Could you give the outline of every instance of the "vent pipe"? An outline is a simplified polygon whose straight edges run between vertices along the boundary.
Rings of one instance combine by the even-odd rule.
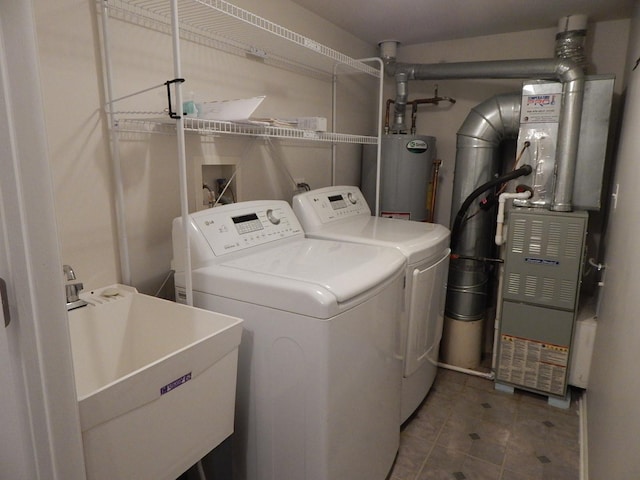
[[[408,96],[408,80],[479,79],[529,79],[534,78],[559,80],[563,85],[563,106],[560,118],[558,135],[556,184],[551,209],[557,211],[572,211],[571,199],[573,194],[573,184],[577,159],[577,146],[579,137],[585,79],[583,69],[571,59],[540,59],[430,64],[412,64],[396,63],[394,59],[388,57],[386,69],[396,77],[397,99],[395,105],[393,130],[406,130],[406,100]]]
[[[555,57],[562,59],[571,59],[585,71],[588,63],[584,51],[584,46],[587,30],[587,15],[572,15],[564,17],[559,20],[555,48]]]
[[[396,99],[392,129],[396,131],[406,130],[406,110],[408,95],[408,81],[415,80],[474,79],[544,79],[560,81],[563,85],[563,93],[557,140],[555,182],[551,210],[560,211],[571,211],[585,80],[584,76],[584,57],[580,58],[582,33],[575,33],[570,27],[559,33],[557,58],[544,59],[426,64],[395,63],[395,49],[386,48],[385,70],[396,79]],[[521,95],[518,93],[494,97],[473,108],[458,132],[452,204],[452,220],[465,200],[474,190],[499,174],[502,168],[496,151],[503,140],[517,137],[520,120]],[[474,335],[485,313],[488,283],[488,274],[483,263],[474,259],[492,256],[492,219],[485,215],[478,215],[468,220],[457,241],[454,253],[459,254],[460,258],[452,257],[449,273],[445,322],[455,325],[469,325],[462,330],[465,336]],[[453,357],[461,350],[445,342],[444,346],[455,352]],[[462,355],[461,362],[472,362],[471,356]],[[470,363],[464,366],[471,368],[476,365]]]

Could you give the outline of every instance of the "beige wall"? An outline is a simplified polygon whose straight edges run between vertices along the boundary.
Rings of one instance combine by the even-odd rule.
[[[104,101],[97,21],[93,3],[79,0],[35,1],[46,115],[63,259],[74,266],[89,289],[120,280],[112,174],[104,115],[100,107]],[[121,143],[128,238],[132,263],[132,283],[145,291],[152,291],[160,284],[169,267],[171,255],[170,220],[179,214],[177,171],[173,137],[128,135]],[[184,95],[206,100],[268,95],[255,115],[281,117],[301,115],[330,116],[331,83],[263,65],[258,62],[183,42]],[[290,199],[292,192],[291,178],[303,179],[315,189],[331,183],[330,147],[323,144],[292,145],[276,141],[271,145],[260,139],[189,136],[187,146],[191,209],[202,208],[201,163],[240,163],[237,189],[240,199],[273,198]],[[455,154],[455,133],[472,107],[498,93],[518,91],[519,81],[459,81],[438,81],[440,94],[456,98],[456,105],[422,106],[418,118],[418,133],[436,136],[439,159],[443,160],[436,221],[448,225]],[[115,97],[173,79],[170,37],[122,22],[111,22]],[[553,51],[555,29],[549,29],[400,47],[397,60],[424,63],[550,57]],[[375,50],[287,0],[257,1],[244,0],[240,5],[357,58],[375,55]],[[590,24],[587,48],[592,73],[613,73],[618,77],[616,92],[621,92],[629,20]],[[351,80],[341,82],[338,130],[353,133],[370,133],[374,130],[375,108],[375,84]],[[359,146],[339,148],[337,183],[359,183]],[[161,89],[118,104],[118,109],[161,111],[164,107],[165,92]],[[432,97],[436,82],[418,81],[410,83],[410,98]],[[386,79],[386,99],[394,95],[392,79]]]
[[[637,226],[640,214],[633,193],[638,181],[637,155],[638,145],[637,126],[640,107],[640,83],[637,78],[627,79],[629,67],[640,57],[640,9],[636,8],[634,34],[628,48],[631,20],[608,21],[589,25],[587,53],[591,65],[588,74],[616,74],[614,111],[620,110],[626,83],[630,82],[619,154],[616,159],[614,183],[621,184],[617,209],[612,212],[605,247],[607,253],[605,279],[589,388],[587,392],[588,403],[588,445],[589,479],[640,478],[640,463],[637,457],[640,416],[637,400],[640,396],[640,384],[633,373],[640,337],[637,315],[638,266],[640,262],[635,244],[640,233]],[[436,136],[439,157],[444,160],[437,213],[437,222],[448,224],[450,216],[450,204],[456,141],[455,134],[471,108],[495,94],[518,90],[519,81],[439,81],[439,94],[456,98],[458,102],[452,107],[423,106],[418,119],[418,133]],[[554,28],[464,40],[400,47],[398,53],[398,61],[426,63],[549,57],[553,55]],[[434,82],[410,82],[410,99],[433,96]],[[394,94],[390,81],[386,92],[388,97]]]
[[[104,115],[100,110],[104,100],[98,24],[94,3],[86,0],[35,0],[35,6],[47,126],[63,261],[72,265],[87,289],[120,281],[113,177]],[[131,261],[132,284],[145,292],[155,292],[169,270],[172,254],[170,231],[172,218],[180,214],[175,137],[161,135],[129,134],[120,141],[127,228]],[[200,100],[232,99],[258,95],[268,96],[254,115],[265,117],[314,116],[331,117],[331,82],[263,65],[257,61],[183,42],[182,57],[185,98],[191,91]],[[331,150],[329,144],[293,144],[275,141],[270,145],[261,139],[188,136],[187,142],[190,210],[201,208],[200,162],[242,162],[237,186],[242,200],[261,198],[280,198],[290,200],[293,190],[290,177],[304,180],[314,188],[329,185],[331,180]],[[114,97],[120,96],[161,83],[174,77],[170,36],[114,20],[111,25]],[[374,56],[375,49],[287,0],[265,2],[245,0],[236,4],[356,58]],[[341,83],[340,129],[349,133],[370,134],[375,131],[375,110],[372,105],[370,83],[350,79]],[[359,148],[351,146],[339,149],[338,178],[341,183],[357,183],[359,179]],[[162,111],[165,107],[166,90],[160,89],[117,104],[117,110]]]
[[[104,118],[101,112],[103,96],[97,22],[93,3],[86,0],[35,0],[35,4],[46,119],[63,262],[72,264],[88,289],[120,281],[112,177]],[[590,392],[590,455],[593,478],[636,478],[640,473],[637,466],[638,384],[628,367],[634,364],[640,339],[636,319],[637,255],[629,255],[638,250],[628,239],[637,237],[638,213],[632,192],[638,182],[635,139],[635,114],[628,113],[616,178],[622,189],[618,207],[612,216],[606,283]],[[179,213],[174,138],[161,136],[130,135],[123,141],[124,187],[135,285],[148,292],[157,288],[170,265],[170,220]],[[330,84],[291,73],[283,73],[248,60],[195,47],[186,55],[184,76],[190,80],[185,89],[212,99],[264,94],[269,97],[257,113],[264,116],[329,115]],[[286,165],[292,175],[318,187],[329,184],[329,153],[326,146],[276,146],[271,152],[261,140],[190,138],[187,146],[192,186],[197,184],[195,176],[200,158],[243,157],[241,192],[244,199],[264,197],[285,198],[291,194],[282,165]],[[418,121],[418,132],[437,136],[439,156],[444,162],[437,220],[448,225],[455,145],[455,133],[472,107],[498,93],[518,90],[518,81],[440,81],[439,93],[459,100],[453,107],[422,106]],[[553,48],[554,28],[509,34],[404,47],[399,48],[399,61],[427,62],[551,57]],[[168,36],[122,24],[113,30],[117,76],[116,96],[172,78]],[[355,57],[374,55],[374,49],[285,0],[246,0],[241,5]],[[614,73],[617,77],[616,94],[621,94],[630,21],[622,20],[589,25],[588,50],[592,73]],[[352,84],[343,94],[345,117],[356,133],[370,132],[374,116],[369,94],[373,89]],[[359,171],[358,148],[341,149],[338,183],[357,183]],[[434,82],[415,82],[410,84],[410,98],[433,96]],[[146,108],[163,108],[162,92],[154,92],[138,102]],[[637,34],[629,58],[638,57]],[[196,190],[190,196],[191,208],[197,208]],[[393,95],[392,81],[387,81],[387,97]],[[635,108],[638,99],[634,92],[630,99]]]
[[[624,117],[613,182],[619,185],[616,209],[611,210],[607,235],[603,293],[588,394],[588,434],[589,478],[594,479],[640,478],[639,440],[640,424],[640,385],[635,367],[638,363],[638,346],[640,342],[640,323],[637,318],[640,305],[638,290],[640,283],[640,256],[637,246],[640,233],[640,208],[635,196],[640,178],[637,153],[640,146],[638,127],[640,123],[640,71],[628,72],[628,86],[624,109]],[[640,55],[640,4],[636,3],[628,54],[628,65],[632,67]]]
[[[516,92],[520,90],[521,80],[451,80],[446,81],[419,81],[409,82],[409,99],[432,97],[437,83],[440,95],[455,98],[458,102],[452,106],[443,102],[439,106],[425,105],[420,107],[417,124],[417,133],[436,136],[438,156],[443,162],[441,170],[441,181],[436,212],[436,222],[449,225],[454,165],[455,159],[456,133],[468,114],[471,108],[497,94]],[[554,54],[555,28],[545,29],[409,46],[398,48],[398,61],[413,63],[431,63],[544,58],[551,58]],[[621,91],[629,26],[628,19],[589,24],[588,39],[586,43],[586,52],[591,65],[588,74],[615,74],[617,79],[615,90],[618,95]],[[393,82],[388,81],[386,91],[386,98],[394,97]]]
[[[83,0],[36,0],[35,4],[48,133],[63,261],[74,266],[88,289],[120,280],[113,178],[104,116],[100,110],[104,100],[98,24],[94,3]],[[178,172],[173,137],[132,134],[120,141],[126,211],[127,236],[130,246],[132,283],[145,292],[155,291],[171,266],[170,220],[179,214]],[[202,101],[268,95],[255,115],[279,117],[313,115],[331,117],[331,83],[264,65],[244,58],[183,42],[182,76],[186,78],[184,93]],[[292,179],[303,179],[314,188],[331,184],[330,146],[322,144],[293,145],[273,140],[271,145],[261,139],[188,136],[187,149],[191,209],[202,208],[201,163],[240,163],[237,188],[240,200],[263,198],[291,199]],[[458,99],[454,106],[421,106],[417,132],[436,136],[439,156],[443,161],[441,187],[436,221],[448,225],[455,146],[455,133],[472,107],[499,92],[518,90],[518,81],[440,81],[438,93]],[[121,22],[111,22],[114,93],[116,97],[173,79],[170,36]],[[399,48],[399,61],[430,62],[547,57],[552,56],[554,28],[486,37],[403,47]],[[375,56],[377,50],[287,0],[245,0],[237,4],[355,58]],[[339,132],[370,134],[375,130],[375,82],[350,79],[339,84]],[[588,47],[594,73],[621,74],[629,22],[612,21],[590,26]],[[341,146],[338,152],[337,183],[355,184],[359,183],[359,146]],[[117,109],[161,111],[165,106],[165,92],[161,89],[118,104]],[[411,82],[410,98],[433,96],[434,82]],[[386,79],[386,97],[393,96],[393,81]]]

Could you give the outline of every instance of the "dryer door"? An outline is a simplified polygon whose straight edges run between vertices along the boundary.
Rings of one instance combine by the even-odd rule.
[[[409,318],[407,348],[404,377],[408,377],[412,374],[426,361],[437,363],[438,359],[439,344],[441,339],[446,291],[446,282],[449,260],[449,249],[446,254],[437,262],[428,266],[418,267],[413,270],[410,287]]]

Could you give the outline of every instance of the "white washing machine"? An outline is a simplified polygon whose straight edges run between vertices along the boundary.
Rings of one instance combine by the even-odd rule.
[[[393,247],[407,258],[406,279],[403,308],[399,316],[404,367],[403,371],[401,421],[405,421],[415,410],[426,396],[435,378],[442,330],[449,256],[450,231],[442,225],[370,216],[371,212],[359,188],[351,186],[334,186],[303,193],[293,197],[293,209],[309,238],[328,239],[370,245]]]
[[[395,249],[305,238],[304,233],[289,204],[282,201],[253,201],[227,205],[195,213],[190,216],[189,236],[191,241],[193,296],[195,306],[244,318],[239,357],[235,431],[234,436],[235,478],[255,480],[384,480],[392,466],[399,444],[400,387],[402,366],[394,340],[406,259]],[[175,219],[173,230],[177,296],[184,298],[184,269],[179,265],[185,245],[181,219]]]

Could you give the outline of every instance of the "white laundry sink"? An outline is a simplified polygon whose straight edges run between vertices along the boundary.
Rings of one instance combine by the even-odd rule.
[[[240,319],[171,302],[142,294],[128,286],[114,285],[80,295],[89,305],[69,312],[69,320],[74,367],[86,466],[88,479],[162,479],[173,480],[233,432],[238,348],[242,329]]]

